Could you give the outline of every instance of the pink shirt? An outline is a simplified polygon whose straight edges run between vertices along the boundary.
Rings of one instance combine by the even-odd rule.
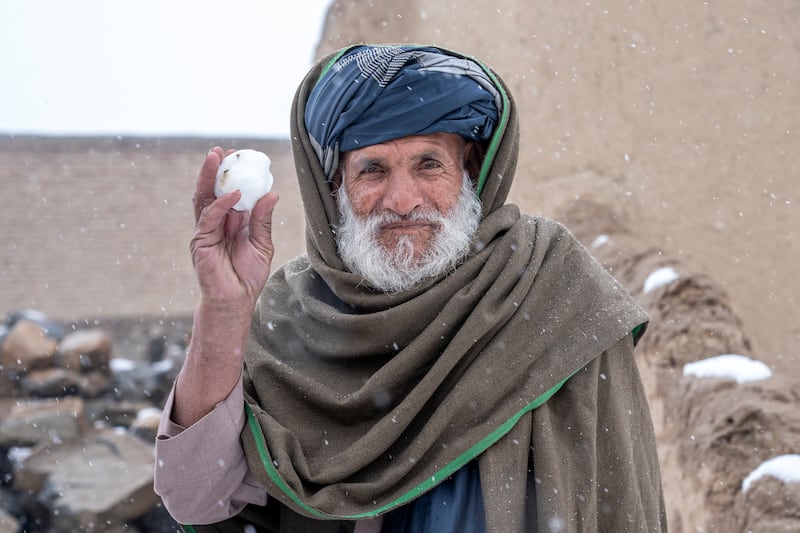
[[[161,416],[155,447],[155,490],[174,519],[181,524],[212,524],[236,516],[247,504],[266,505],[267,493],[249,470],[240,440],[240,434],[245,424],[243,387],[241,379],[226,399],[216,405],[212,411],[188,428],[177,425],[171,419],[174,396],[174,387],[167,400]],[[379,533],[382,523],[382,516],[376,519],[356,521],[354,533]]]

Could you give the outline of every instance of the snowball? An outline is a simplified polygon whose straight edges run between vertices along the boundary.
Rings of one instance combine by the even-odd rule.
[[[760,361],[754,360],[742,355],[732,354],[726,354],[683,365],[683,375],[691,375],[701,378],[716,378],[731,379],[739,383],[763,380],[771,377],[772,373],[768,366]]]
[[[643,289],[646,294],[658,288],[668,284],[680,278],[678,274],[672,267],[663,267],[652,272],[645,280]]]
[[[800,455],[794,454],[777,456],[762,463],[745,478],[742,483],[742,488],[743,492],[747,492],[751,484],[760,478],[766,476],[770,476],[778,479],[785,483],[800,483]]]
[[[243,149],[231,153],[223,159],[217,172],[214,192],[217,197],[237,190],[241,190],[241,198],[232,208],[239,211],[248,211],[252,209],[257,201],[271,190],[273,179],[269,169],[271,161],[265,153],[250,149]]]

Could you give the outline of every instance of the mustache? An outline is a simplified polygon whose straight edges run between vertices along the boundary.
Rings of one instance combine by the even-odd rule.
[[[369,225],[371,230],[377,230],[386,225],[395,224],[406,222],[425,223],[443,225],[448,219],[438,211],[430,208],[417,208],[406,215],[400,215],[394,212],[387,210],[375,213],[369,215],[364,222]]]
[[[404,216],[383,208],[356,216],[345,190],[341,188],[337,195],[337,205],[339,209],[339,223],[332,228],[335,232],[338,251],[344,265],[353,273],[358,275],[376,290],[391,293],[404,291],[427,279],[431,279],[454,270],[469,254],[472,239],[481,220],[481,204],[473,188],[468,174],[464,172],[461,190],[454,205],[444,215],[433,206],[419,206]],[[422,249],[416,249],[408,235],[399,235],[394,247],[385,248],[378,240],[384,228],[388,228],[396,224],[424,224],[434,226],[431,241]]]

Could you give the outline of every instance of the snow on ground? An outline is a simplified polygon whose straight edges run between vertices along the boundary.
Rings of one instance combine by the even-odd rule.
[[[796,454],[788,454],[786,455],[777,456],[762,463],[745,478],[742,483],[742,489],[744,493],[748,491],[753,482],[765,476],[770,476],[778,479],[786,484],[793,483],[800,483],[800,455]]]
[[[680,278],[678,273],[671,267],[664,267],[656,270],[649,274],[644,283],[643,292],[648,293],[658,288],[668,284]]]
[[[685,364],[683,370],[683,375],[691,375],[701,378],[716,378],[731,379],[739,383],[743,383],[767,379],[773,376],[770,368],[764,363],[742,355],[734,354],[725,354]]]

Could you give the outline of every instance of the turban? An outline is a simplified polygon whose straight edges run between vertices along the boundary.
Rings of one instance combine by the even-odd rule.
[[[501,98],[484,69],[473,60],[448,54],[434,47],[422,46],[359,46],[349,50],[335,61],[322,75],[309,96],[304,117],[306,127],[317,155],[328,179],[332,178],[338,165],[339,153],[384,142],[406,136],[441,132],[457,134],[465,139],[481,142],[489,139],[498,120]]]

